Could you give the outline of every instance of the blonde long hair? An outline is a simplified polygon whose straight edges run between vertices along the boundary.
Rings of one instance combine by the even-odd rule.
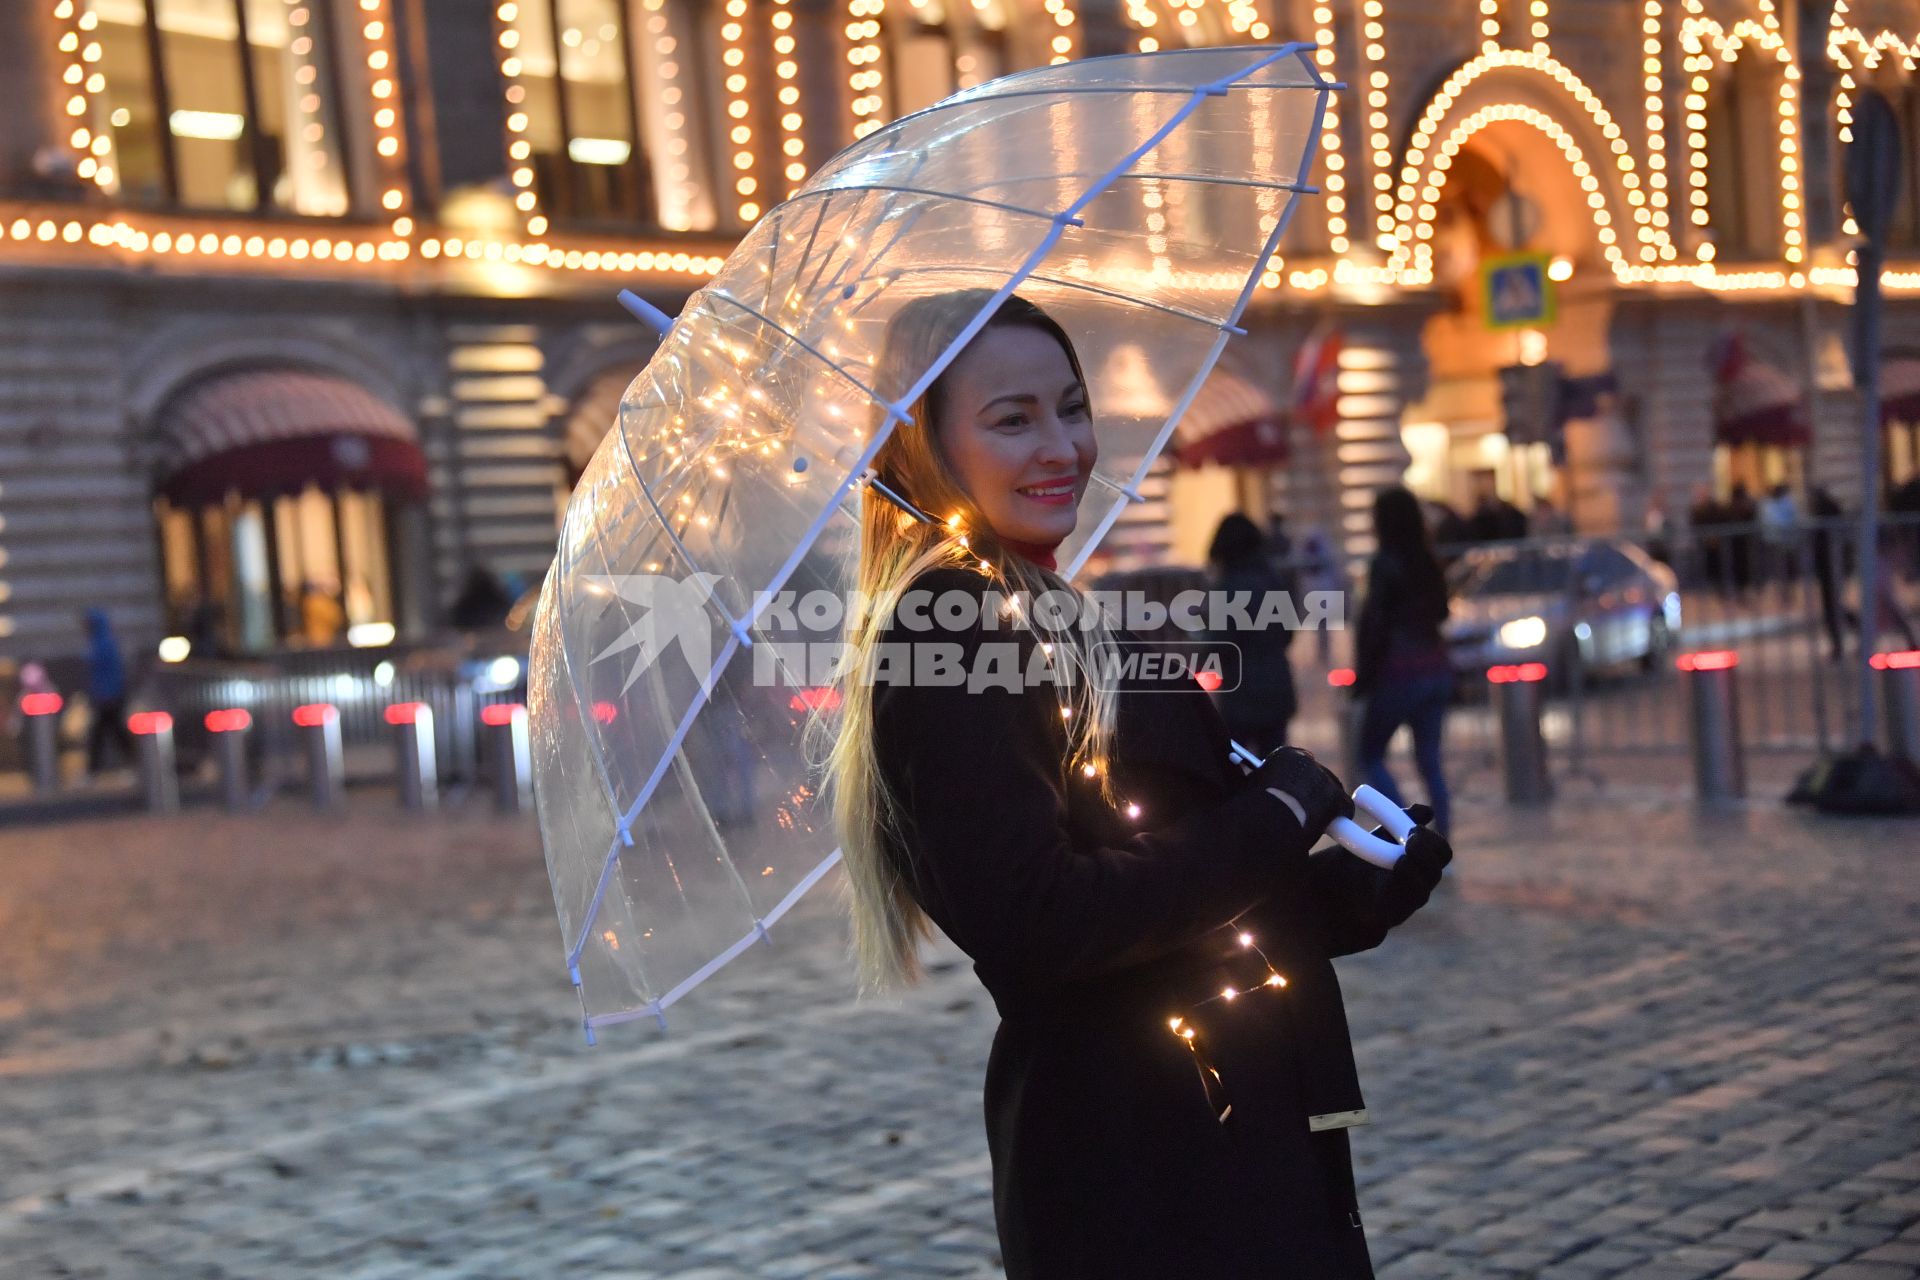
[[[853,953],[861,995],[878,994],[914,985],[923,978],[917,943],[933,934],[931,922],[911,892],[911,852],[904,847],[902,814],[881,767],[875,739],[875,679],[881,637],[887,632],[900,598],[923,573],[938,567],[972,567],[985,573],[1008,595],[1068,592],[1077,597],[1076,617],[1060,628],[1029,612],[1027,622],[1061,667],[1070,750],[1065,765],[1098,779],[1110,803],[1109,770],[1116,700],[1104,681],[1091,678],[1090,651],[1112,635],[1095,603],[1061,577],[1003,546],[945,458],[935,428],[945,404],[943,380],[936,380],[876,454],[874,468],[884,484],[934,518],[923,522],[871,489],[862,491],[857,591],[867,608],[849,620],[836,734],[827,755],[827,771],[847,879]],[[992,295],[986,290],[970,290],[917,299],[890,320],[875,386],[895,394],[934,362]],[[1014,294],[1001,305],[986,326],[1034,328],[1058,340],[1084,385],[1079,359],[1065,331],[1038,307]]]

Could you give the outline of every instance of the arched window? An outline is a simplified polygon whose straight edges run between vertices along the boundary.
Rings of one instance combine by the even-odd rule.
[[[352,204],[340,114],[339,35],[331,0],[89,0],[80,25],[97,39],[104,87],[96,99],[106,119],[96,122],[112,149],[101,160],[109,178],[103,185],[132,201],[194,208],[284,212],[317,216],[344,216]]]

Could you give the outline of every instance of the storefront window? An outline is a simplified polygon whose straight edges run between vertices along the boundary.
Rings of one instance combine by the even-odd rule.
[[[524,0],[513,8],[520,84],[524,89],[532,169],[543,206],[558,218],[580,221],[617,221],[659,216],[653,201],[649,160],[637,142],[638,114],[633,85],[626,14],[621,0]]]
[[[102,132],[112,140],[109,186],[131,200],[206,209],[275,210],[312,216],[343,216],[349,207],[335,73],[334,23],[328,0],[93,0],[88,14],[97,21],[105,88],[100,98]]]
[[[230,498],[224,504],[193,510],[178,508],[161,498],[156,505],[170,625],[176,633],[188,636],[197,652],[263,653],[282,646],[321,647],[348,643],[354,629],[396,622],[393,571],[389,554],[387,502],[377,494],[309,488],[299,494],[267,499]]]

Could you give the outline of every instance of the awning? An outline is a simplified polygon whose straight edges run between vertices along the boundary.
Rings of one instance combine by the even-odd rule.
[[[620,369],[599,375],[577,398],[567,412],[563,447],[574,480],[582,474],[605,437],[616,425],[624,395],[637,370]]]
[[[1758,444],[1788,447],[1802,447],[1810,442],[1810,428],[1799,382],[1777,367],[1751,355],[1740,335],[1726,334],[1715,342],[1710,359],[1715,384],[1713,412],[1715,441],[1726,445]]]
[[[1883,352],[1881,368],[1881,418],[1883,423],[1920,423],[1920,352]]]
[[[1215,366],[1179,424],[1171,452],[1179,466],[1196,467],[1210,463],[1233,466],[1272,466],[1285,462],[1289,456],[1287,411],[1272,397],[1247,378],[1223,366]]]
[[[163,409],[156,427],[164,446],[156,472],[158,492],[177,505],[198,506],[219,502],[231,491],[250,499],[298,492],[313,484],[324,490],[371,489],[410,500],[425,497],[428,470],[412,423],[393,406],[351,381],[334,375],[290,370],[267,370],[229,374],[209,379],[178,397]]]

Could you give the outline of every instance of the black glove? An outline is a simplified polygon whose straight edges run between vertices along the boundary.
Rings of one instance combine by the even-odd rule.
[[[1335,817],[1352,817],[1355,811],[1351,798],[1341,780],[1306,751],[1293,747],[1280,747],[1268,756],[1250,777],[1249,784],[1265,790],[1282,804],[1310,841],[1319,837]]]
[[[1408,835],[1402,854],[1385,876],[1377,897],[1378,911],[1388,927],[1397,927],[1427,902],[1452,858],[1452,851],[1448,842],[1435,831],[1420,825]],[[1408,812],[1412,815],[1425,806],[1417,806]]]

